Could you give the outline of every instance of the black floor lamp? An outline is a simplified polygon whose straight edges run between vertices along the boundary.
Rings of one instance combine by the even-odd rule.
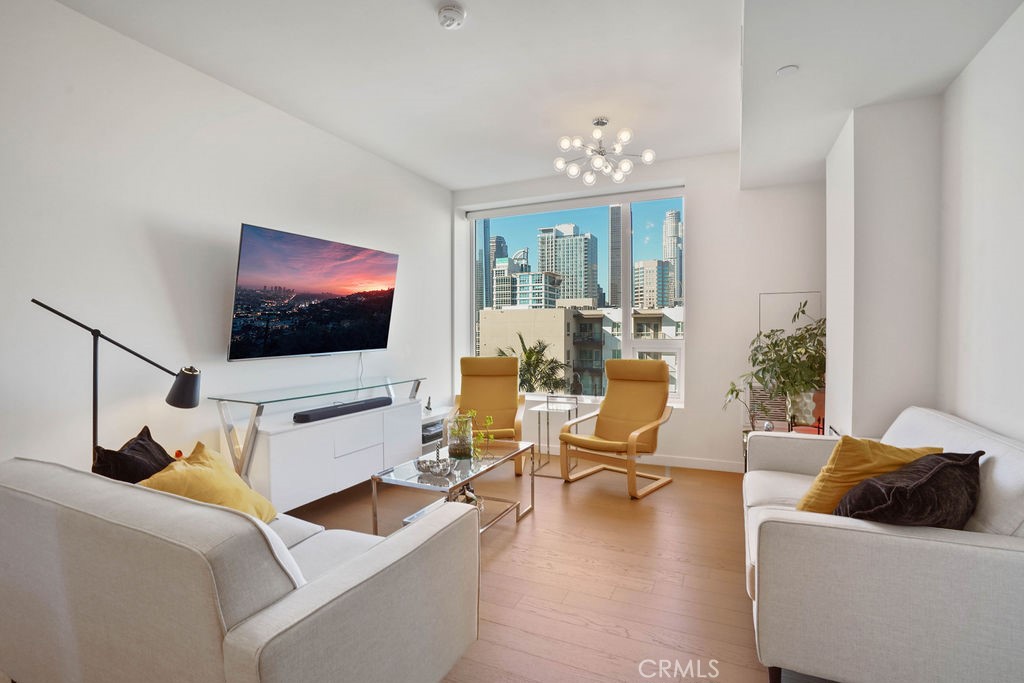
[[[53,308],[33,298],[33,303],[70,322],[90,332],[93,338],[92,424],[92,451],[94,460],[98,441],[98,348],[100,338],[160,369],[175,378],[166,400],[169,405],[185,409],[198,407],[200,396],[200,371],[192,366],[184,367],[176,373],[105,335],[98,329],[90,327]]]

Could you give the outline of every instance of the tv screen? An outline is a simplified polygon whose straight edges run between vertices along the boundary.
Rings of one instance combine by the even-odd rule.
[[[251,225],[242,224],[228,360],[233,360],[323,354],[383,349],[387,347],[399,255]]]

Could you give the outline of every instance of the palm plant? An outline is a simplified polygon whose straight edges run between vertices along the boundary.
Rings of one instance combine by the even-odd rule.
[[[567,385],[566,373],[569,368],[567,364],[547,355],[551,343],[541,339],[536,340],[532,345],[527,346],[522,333],[517,333],[520,349],[518,350],[511,346],[506,349],[498,349],[497,356],[519,356],[519,390],[526,392],[534,392],[543,390],[549,392],[564,391]]]

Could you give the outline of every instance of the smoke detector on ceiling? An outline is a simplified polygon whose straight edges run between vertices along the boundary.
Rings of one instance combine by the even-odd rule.
[[[454,4],[450,4],[441,7],[438,11],[438,20],[440,25],[444,28],[450,30],[456,30],[462,27],[466,17],[466,12],[460,5]]]

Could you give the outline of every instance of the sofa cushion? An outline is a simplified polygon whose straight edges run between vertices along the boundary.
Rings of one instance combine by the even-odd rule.
[[[883,442],[900,446],[924,439],[930,442],[941,443],[946,451],[965,452],[983,450],[987,453],[980,459],[980,493],[977,508],[965,528],[969,531],[1004,534],[1024,537],[1024,444],[957,417],[926,408],[910,407],[901,413],[882,437]]]
[[[834,514],[859,519],[908,526],[928,526],[961,530],[976,508],[979,491],[979,470],[978,461],[984,451],[969,454],[942,453],[924,456],[893,472],[865,480],[849,491],[840,502]]]
[[[280,514],[269,522],[268,526],[281,538],[287,548],[291,548],[314,535],[324,531],[325,527],[285,514]]]
[[[202,442],[198,442],[187,459],[177,460],[158,473],[149,478],[139,482],[140,486],[159,490],[199,501],[227,507],[249,514],[265,522],[272,520],[277,514],[272,504],[260,494],[252,490],[216,452],[206,448]]]
[[[175,461],[161,445],[153,439],[148,426],[144,426],[138,434],[116,450],[112,450],[97,446],[95,450],[92,472],[117,480],[134,484],[155,474]]]
[[[307,581],[314,580],[331,569],[352,559],[386,539],[382,537],[346,530],[332,530],[324,531],[309,538],[290,549],[292,555],[295,559]]]
[[[943,448],[938,446],[928,447],[901,448],[871,440],[843,436],[836,445],[828,461],[816,478],[811,487],[796,506],[798,510],[831,514],[845,493],[867,478],[894,471],[906,464],[924,455],[941,452]]]

